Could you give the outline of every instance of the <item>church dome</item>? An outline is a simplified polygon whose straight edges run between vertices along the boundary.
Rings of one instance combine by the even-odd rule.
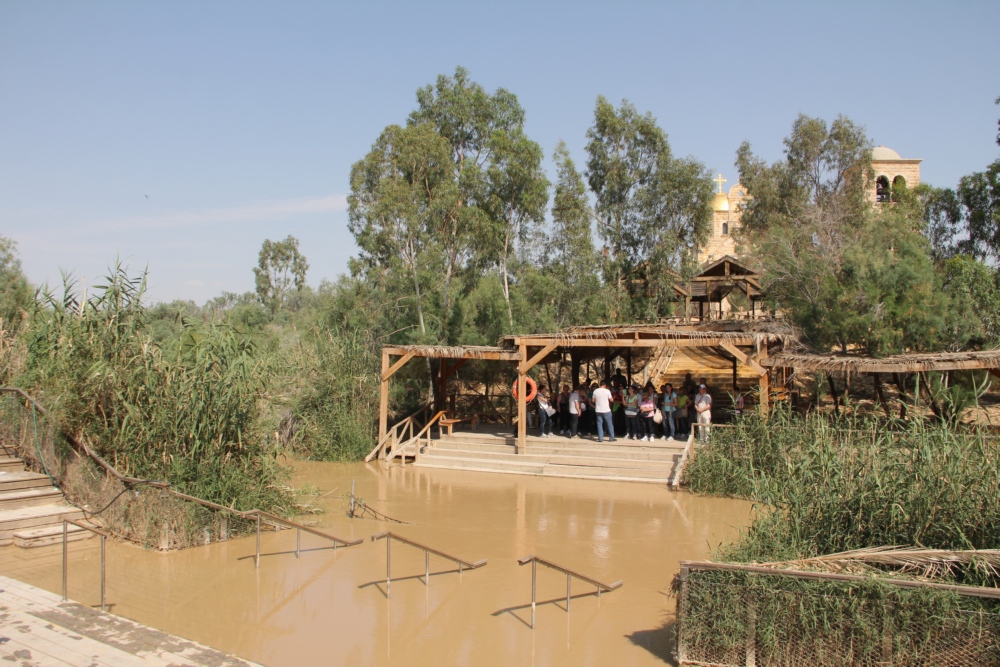
[[[872,157],[873,162],[874,161],[901,160],[902,158],[897,152],[890,148],[880,145],[873,150]]]
[[[729,211],[729,197],[724,193],[720,192],[715,194],[712,204],[713,211],[720,212]]]

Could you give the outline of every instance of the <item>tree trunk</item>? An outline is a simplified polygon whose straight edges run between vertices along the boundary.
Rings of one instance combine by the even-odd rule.
[[[832,373],[827,373],[827,377],[830,389],[834,402],[835,414],[839,414],[840,395],[836,387],[834,379]]]

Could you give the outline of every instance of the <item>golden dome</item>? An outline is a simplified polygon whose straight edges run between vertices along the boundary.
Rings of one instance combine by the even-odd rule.
[[[712,204],[713,211],[720,212],[725,212],[730,210],[729,202],[729,198],[727,194],[720,192],[715,194]]]

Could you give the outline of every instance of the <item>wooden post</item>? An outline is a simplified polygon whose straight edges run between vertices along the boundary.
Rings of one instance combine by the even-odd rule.
[[[571,371],[572,385],[571,390],[574,391],[580,386],[580,368],[581,364],[580,359],[577,353],[571,350]]]
[[[738,361],[734,356],[732,367],[732,374],[733,392],[734,394],[738,392]]]
[[[630,386],[632,382],[632,350],[630,347],[627,351],[627,380]]]
[[[760,376],[759,383],[759,403],[762,414],[766,416],[769,412],[769,395],[770,385],[769,372]],[[760,346],[759,357],[762,360],[768,358],[768,352],[767,343],[763,342]]]
[[[388,399],[389,381],[386,375],[390,365],[390,356],[384,349],[382,353],[381,370],[379,416],[379,433],[378,431],[379,443],[385,437],[387,430],[387,421]]]
[[[518,424],[516,453],[524,453],[526,445],[527,413],[526,408],[527,387],[526,378],[526,371],[522,371],[519,367],[518,372],[518,389],[517,404]],[[522,345],[520,347],[521,361],[527,361],[527,351],[526,346]]]

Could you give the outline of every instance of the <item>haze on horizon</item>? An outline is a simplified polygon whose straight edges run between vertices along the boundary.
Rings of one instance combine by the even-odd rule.
[[[92,282],[118,257],[136,270],[149,266],[151,299],[204,301],[220,293],[253,290],[252,270],[262,241],[296,235],[311,266],[309,284],[344,273],[355,246],[345,223],[349,172],[388,123],[403,123],[415,104],[415,90],[462,65],[489,91],[501,86],[515,93],[527,112],[526,132],[550,154],[563,138],[583,169],[585,136],[599,93],[617,104],[624,98],[657,117],[677,155],[693,155],[735,184],[734,153],[744,139],[770,161],[780,158],[783,140],[798,112],[831,120],[840,113],[865,126],[871,138],[909,158],[922,158],[921,180],[945,188],[996,159],[1000,51],[994,33],[1000,17],[997,3],[930,4],[912,3],[778,3],[749,7],[735,3],[687,5],[653,2],[504,4],[500,10],[483,5],[378,3],[337,8],[327,3],[86,3],[0,2],[0,234],[15,239],[29,280],[57,285],[61,269]]]

